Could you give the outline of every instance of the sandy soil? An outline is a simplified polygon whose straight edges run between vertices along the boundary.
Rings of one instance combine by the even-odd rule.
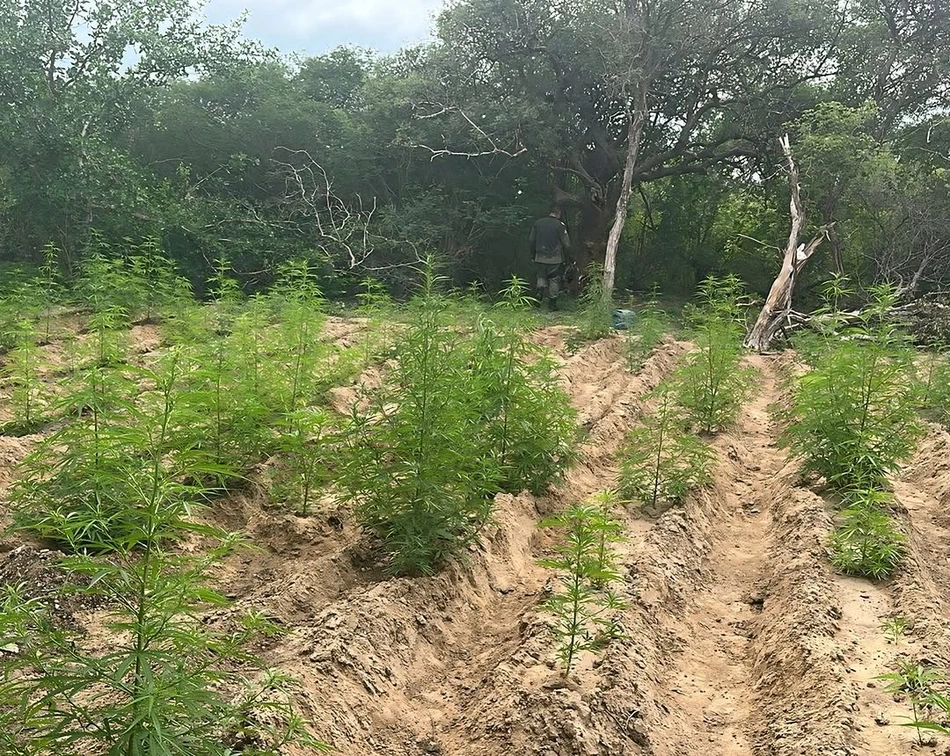
[[[287,631],[263,651],[268,662],[292,673],[300,682],[300,705],[317,733],[345,756],[509,756],[693,756],[898,756],[915,752],[912,731],[895,725],[907,714],[876,679],[902,654],[950,668],[950,635],[946,620],[950,592],[950,436],[934,426],[895,486],[911,551],[906,566],[889,585],[836,576],[826,557],[827,536],[833,525],[833,504],[806,486],[778,441],[781,431],[770,409],[783,400],[784,357],[749,357],[760,377],[734,429],[709,440],[717,456],[713,485],[653,518],[631,508],[620,513],[627,539],[621,546],[624,637],[597,656],[587,654],[567,680],[555,666],[554,645],[540,603],[554,585],[553,575],[536,562],[553,548],[552,534],[538,527],[538,521],[569,503],[616,483],[615,455],[626,433],[649,408],[649,393],[674,367],[690,345],[667,339],[636,376],[625,371],[620,338],[605,339],[567,356],[562,331],[543,329],[536,339],[559,353],[560,372],[584,431],[580,460],[545,496],[498,496],[495,519],[466,560],[431,578],[388,578],[375,567],[350,513],[326,499],[306,519],[266,506],[263,490],[250,488],[217,502],[210,515],[219,525],[247,532],[259,549],[243,551],[221,564],[216,578],[234,602],[231,612],[261,610]],[[0,438],[0,497],[35,438]],[[887,642],[879,626],[891,616],[907,617],[913,628],[898,648]],[[21,550],[0,558],[0,578],[29,573]],[[328,336],[345,342],[365,325],[333,319]],[[353,386],[333,391],[332,404],[341,411],[358,396]],[[357,382],[381,381],[380,370],[371,367]],[[159,348],[143,331],[141,352]]]

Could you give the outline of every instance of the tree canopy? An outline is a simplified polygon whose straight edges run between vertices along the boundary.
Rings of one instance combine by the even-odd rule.
[[[0,0],[0,255],[7,261],[39,261],[46,244],[54,243],[67,274],[97,245],[120,255],[123,242],[155,236],[199,286],[217,256],[228,256],[249,287],[266,284],[284,258],[310,256],[341,292],[369,274],[400,288],[409,279],[408,266],[434,251],[458,285],[479,281],[492,290],[512,274],[530,275],[527,231],[553,200],[565,210],[579,263],[615,259],[617,287],[687,292],[707,273],[739,273],[755,290],[766,291],[788,233],[788,190],[778,138],[787,132],[799,162],[807,229],[828,234],[810,275],[845,274],[866,285],[887,279],[914,293],[941,286],[950,276],[950,12],[942,0],[755,0],[458,0],[438,15],[433,41],[389,56],[344,47],[312,58],[286,58],[242,39],[240,20],[225,26],[206,25],[194,0],[49,0],[43,3]]]

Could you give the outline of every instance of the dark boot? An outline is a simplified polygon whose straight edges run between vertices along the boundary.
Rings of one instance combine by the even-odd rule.
[[[549,297],[548,302],[550,311],[559,311],[558,301],[557,297]]]
[[[546,290],[542,288],[538,288],[535,295],[534,300],[535,307],[540,308],[542,307],[546,293]]]

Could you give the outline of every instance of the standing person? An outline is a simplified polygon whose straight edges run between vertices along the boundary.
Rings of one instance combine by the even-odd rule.
[[[534,224],[530,236],[530,250],[537,272],[536,294],[540,304],[546,296],[551,310],[558,310],[557,299],[567,264],[570,260],[570,239],[565,225],[561,220],[562,210],[554,204],[548,216],[540,219]]]

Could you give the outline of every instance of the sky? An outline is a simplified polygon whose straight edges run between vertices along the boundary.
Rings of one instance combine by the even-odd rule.
[[[393,52],[406,45],[423,41],[429,36],[435,12],[443,5],[443,0],[208,0],[204,13],[210,22],[219,23],[233,20],[246,10],[249,18],[244,28],[247,37],[259,40],[269,47],[275,47],[285,53],[298,52],[318,54],[341,45],[357,46],[386,53]]]

